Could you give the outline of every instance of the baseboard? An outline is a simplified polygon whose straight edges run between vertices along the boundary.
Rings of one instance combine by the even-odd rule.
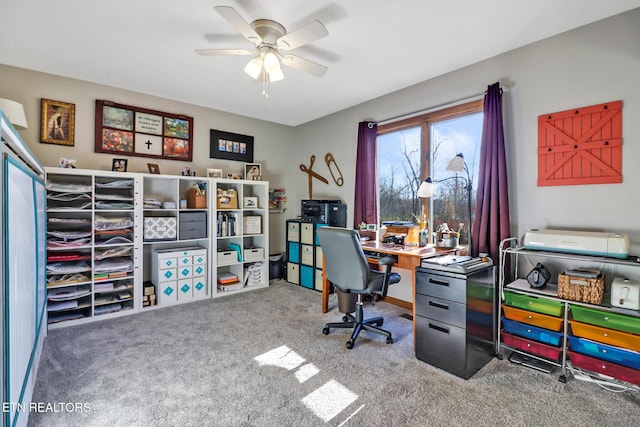
[[[386,297],[382,300],[384,301],[391,304],[410,310],[412,310],[413,306],[412,302],[407,301],[388,296],[384,296]]]

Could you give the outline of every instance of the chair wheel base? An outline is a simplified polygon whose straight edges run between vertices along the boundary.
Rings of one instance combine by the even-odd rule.
[[[354,345],[354,340],[350,340],[346,342],[346,348],[349,349],[353,349]]]
[[[327,327],[324,327],[322,331],[322,332],[324,335],[328,335],[330,331],[331,330]]]
[[[386,342],[387,344],[391,344],[393,343],[393,339],[391,337],[387,337]]]

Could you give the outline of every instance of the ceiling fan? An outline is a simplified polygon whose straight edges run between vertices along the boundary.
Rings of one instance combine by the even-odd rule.
[[[203,55],[255,55],[244,68],[245,72],[254,79],[263,81],[263,95],[268,96],[268,82],[275,82],[283,79],[284,77],[280,64],[299,70],[317,77],[323,76],[327,70],[325,66],[293,54],[280,52],[294,49],[329,35],[325,25],[316,20],[288,34],[285,27],[279,23],[268,19],[258,19],[248,24],[234,8],[226,6],[217,6],[213,8],[243,36],[254,45],[254,49],[195,49],[196,53]]]

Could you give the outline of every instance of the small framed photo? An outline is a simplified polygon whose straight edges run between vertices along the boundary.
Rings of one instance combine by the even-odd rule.
[[[212,178],[223,178],[223,170],[221,169],[216,169],[208,168],[207,171],[207,177]]]
[[[367,224],[366,226],[366,230],[372,231],[376,231],[377,229],[377,224]]]
[[[247,164],[245,164],[245,175],[244,179],[247,180],[259,181],[262,179],[261,168],[261,164],[251,163]]]
[[[248,197],[244,197],[244,202],[243,207],[246,208],[254,209],[258,207],[258,198],[256,197],[250,196]]]
[[[149,173],[154,174],[159,174],[161,173],[158,164],[151,163],[147,163]]]
[[[116,158],[112,160],[112,171],[121,172],[126,172],[127,170],[127,166],[128,160],[126,159],[120,159]]]
[[[46,143],[69,146],[74,146],[75,118],[75,104],[51,100],[42,98],[41,101],[41,126],[40,139],[42,143]]]

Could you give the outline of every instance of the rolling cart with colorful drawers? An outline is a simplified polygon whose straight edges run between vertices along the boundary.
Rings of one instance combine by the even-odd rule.
[[[533,289],[518,271],[518,257],[523,256],[528,261],[544,259],[552,265],[555,261],[561,265],[577,263],[597,264],[612,278],[624,270],[640,276],[640,266],[635,257],[616,259],[602,257],[529,250],[517,245],[517,240],[513,238],[503,241],[500,257],[499,285],[502,302],[498,325],[497,358],[502,358],[502,349],[534,361],[533,365],[560,367],[559,381],[566,382],[568,372],[579,378],[606,382],[615,389],[640,391],[640,311],[610,306],[608,292],[599,304],[558,298],[558,284],[550,283],[543,289]],[[505,262],[510,255],[514,280],[506,283]]]

